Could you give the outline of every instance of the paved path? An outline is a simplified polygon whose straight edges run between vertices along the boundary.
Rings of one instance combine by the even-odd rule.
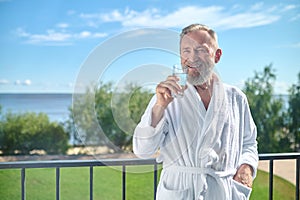
[[[274,174],[279,176],[287,180],[295,185],[296,185],[296,160],[274,160],[273,166]],[[258,169],[268,172],[269,172],[269,161],[259,161]]]

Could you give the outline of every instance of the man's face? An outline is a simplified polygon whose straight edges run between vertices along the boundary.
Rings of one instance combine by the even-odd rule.
[[[188,77],[187,79],[190,84],[195,85],[201,85],[208,81],[212,75],[214,64],[214,52],[211,38],[207,32],[200,30],[196,30],[184,35],[181,41],[180,47],[181,61],[181,66],[188,66]]]

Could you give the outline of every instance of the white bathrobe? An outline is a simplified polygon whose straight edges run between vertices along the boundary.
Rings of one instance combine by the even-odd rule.
[[[254,177],[256,172],[258,161],[256,134],[256,127],[251,116],[246,96],[237,88],[214,81],[212,98],[207,111],[205,108],[195,88],[189,84],[182,98],[176,98],[168,105],[161,120],[154,129],[151,125],[151,118],[152,108],[156,101],[156,95],[152,98],[140,122],[136,128],[133,139],[133,149],[135,154],[142,158],[149,158],[159,150],[159,155],[156,162],[163,162],[163,167],[157,191],[157,200],[194,200],[198,199],[213,200],[233,200],[249,199],[251,189],[233,180],[233,176],[240,165],[244,163],[252,166],[254,170]]]

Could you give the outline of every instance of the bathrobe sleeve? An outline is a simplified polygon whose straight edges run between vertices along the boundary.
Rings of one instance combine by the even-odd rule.
[[[242,128],[244,133],[243,134],[242,153],[241,158],[239,163],[239,167],[242,164],[247,164],[253,167],[253,178],[255,178],[258,165],[258,158],[257,143],[256,139],[257,135],[257,131],[256,126],[251,115],[250,109],[248,103],[246,96],[244,96],[243,103],[243,109],[244,113],[242,118],[243,122],[243,127],[240,128]]]
[[[152,109],[156,101],[156,96],[154,96],[147,107],[145,112],[142,117],[141,120],[135,129],[133,137],[133,151],[135,155],[141,158],[149,158],[155,154],[159,148],[160,145],[163,141],[166,133],[167,125],[166,119],[165,114],[166,116],[166,110],[163,117],[155,128],[151,126],[152,114]]]

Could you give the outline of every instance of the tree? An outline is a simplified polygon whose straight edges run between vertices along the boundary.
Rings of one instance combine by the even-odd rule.
[[[272,67],[272,65],[267,65],[262,73],[255,72],[254,78],[249,78],[245,83],[244,91],[248,98],[249,104],[253,118],[256,124],[257,128],[258,135],[257,139],[259,152],[263,153],[274,152],[280,152],[284,151],[289,150],[290,144],[283,142],[286,138],[284,125],[283,120],[283,102],[281,98],[275,98],[274,93],[273,86],[276,79],[276,76]]]
[[[50,122],[47,115],[43,113],[35,114],[37,113],[28,113],[15,114],[8,112],[10,113],[6,113],[1,122],[2,141],[0,147],[4,154],[14,154],[17,152],[21,154],[29,154],[30,151],[35,150],[44,150],[48,153],[52,154],[57,153],[65,153],[68,147],[68,136],[63,129],[63,127],[54,122]]]
[[[289,102],[288,115],[287,114],[288,118],[287,124],[288,128],[291,138],[293,145],[293,150],[299,152],[300,150],[300,73],[298,73],[298,82],[297,84],[293,84],[289,90],[289,97],[288,104]]]
[[[145,110],[150,100],[154,94],[149,90],[146,90],[136,85],[129,85],[129,91],[134,91],[132,94],[131,98],[129,103],[130,115],[132,119],[136,124],[140,121],[141,117]]]
[[[144,90],[135,84],[129,83],[125,85],[122,91],[113,91],[112,83],[100,85],[96,93],[96,110],[99,122],[100,125],[108,139],[118,148],[122,149],[131,148],[133,131],[146,107],[152,95],[150,91]]]
[[[110,83],[100,83],[98,88],[94,87],[94,91],[87,90],[85,94],[76,95],[75,104],[73,100],[73,106],[70,110],[72,118],[67,122],[69,130],[77,142],[83,145],[105,145],[112,149],[116,152],[130,148],[131,148],[131,144],[133,131],[138,122],[150,99],[153,94],[133,84],[128,84],[124,86],[124,90],[120,91],[113,91],[113,83],[109,82]],[[95,127],[94,120],[95,116],[96,114],[97,125],[101,128],[101,133],[99,133],[99,128]],[[72,129],[71,123],[76,126],[76,130]]]
[[[2,149],[2,147],[4,144],[4,138],[3,127],[2,112],[2,107],[0,104],[0,149]]]
[[[87,89],[85,93],[75,94],[73,96],[73,105],[70,109],[70,119],[67,123],[67,129],[75,145],[99,145],[103,144],[103,139],[101,135],[97,132],[97,128],[95,123],[99,123],[95,119],[95,95],[93,89]]]

